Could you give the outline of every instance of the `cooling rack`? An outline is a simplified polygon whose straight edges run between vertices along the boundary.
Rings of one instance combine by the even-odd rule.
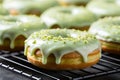
[[[56,71],[41,69],[35,66],[34,66],[28,62],[26,58],[23,54],[23,51],[17,52],[1,51],[0,52],[0,66],[12,71],[19,74],[27,77],[33,80],[80,80],[93,78],[99,76],[107,75],[109,74],[116,73],[120,72],[120,61],[119,57],[115,57],[114,55],[110,56],[109,55],[108,53],[103,52],[102,57],[99,62],[100,63],[96,63],[98,64],[92,66],[92,67],[80,70],[68,70]]]

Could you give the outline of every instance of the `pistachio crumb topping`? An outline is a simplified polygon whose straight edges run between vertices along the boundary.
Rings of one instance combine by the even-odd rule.
[[[47,30],[42,30],[38,32],[36,32],[30,36],[32,37],[30,38],[38,38],[44,40],[53,40],[55,42],[60,41],[64,41],[62,42],[66,43],[66,41],[71,41],[75,43],[76,42],[81,41],[85,43],[88,43],[89,40],[93,40],[96,39],[95,36],[94,36],[89,33],[85,31],[73,30],[62,29],[58,29],[54,30],[55,29],[51,30],[49,29]],[[76,36],[78,37],[74,37],[74,35],[72,37],[72,34],[78,35]]]

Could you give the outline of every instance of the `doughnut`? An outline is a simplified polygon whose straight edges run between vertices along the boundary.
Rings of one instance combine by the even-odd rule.
[[[45,25],[46,23],[47,27],[51,29],[52,28],[62,28],[75,29],[84,30],[88,30],[91,23],[92,23],[98,19],[98,17],[83,7],[71,6],[66,7],[58,6],[56,7],[54,7],[47,10],[41,15],[41,20]]]
[[[91,2],[87,4],[86,8],[90,10],[92,12],[98,16],[102,18],[108,16],[120,16],[120,3],[119,5],[117,1],[120,1],[118,0],[94,0],[92,1]]]
[[[25,40],[32,32],[40,30],[45,28],[45,25],[40,22],[40,18],[36,16],[32,16],[28,15],[30,16],[24,15],[14,16],[8,15],[10,16],[0,16],[0,50],[15,51],[19,51],[24,49],[24,42]]]
[[[84,6],[90,1],[92,0],[58,0],[61,5],[63,6],[67,6],[71,5],[82,6],[80,5]]]
[[[92,24],[89,30],[90,33],[95,35],[97,39],[98,38],[99,39],[102,45],[102,47],[103,51],[104,51],[115,54],[120,54],[120,17],[107,17],[102,19],[101,19],[97,21]]]
[[[35,32],[30,35],[28,39],[25,40],[25,44],[24,55],[27,56],[28,61],[34,65],[39,67],[41,68],[55,70],[68,70],[77,69],[81,69],[92,66],[92,65],[96,64],[99,60],[101,56],[101,45],[99,41],[99,40],[96,39],[95,36],[94,36],[89,33],[85,31],[76,30],[72,29],[45,29],[47,30],[43,30]]]
[[[57,6],[58,4],[59,3],[55,0],[4,0],[3,3],[3,7],[8,10],[10,14],[14,15],[21,14],[34,14],[39,16],[41,13],[50,7]]]

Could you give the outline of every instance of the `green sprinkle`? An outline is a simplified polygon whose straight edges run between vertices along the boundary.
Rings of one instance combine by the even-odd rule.
[[[33,44],[36,44],[36,40],[35,41],[34,39]]]

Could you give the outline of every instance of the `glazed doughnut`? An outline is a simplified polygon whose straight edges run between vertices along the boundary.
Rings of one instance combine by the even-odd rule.
[[[99,60],[101,56],[101,46],[99,40],[98,40],[92,35],[85,31],[83,32],[78,30],[68,29],[45,29],[47,30],[43,30],[36,32],[35,32],[26,40],[25,41],[25,48],[24,55],[26,55],[29,62],[41,68],[55,70],[66,70],[77,69],[81,69],[92,66],[92,65],[96,64]]]
[[[111,16],[120,16],[120,3],[119,5],[117,1],[120,1],[118,0],[95,0],[91,1],[91,2],[87,4],[87,9],[88,9],[92,12],[98,16],[104,18],[102,17]]]
[[[41,21],[49,27],[47,28],[67,28],[72,29],[70,28],[75,29],[84,30],[88,30],[91,23],[92,23],[98,19],[98,17],[83,7],[71,6],[65,7],[57,6],[59,7],[54,7],[47,10],[41,15]]]
[[[120,17],[106,17],[108,18],[104,18],[99,20],[91,25],[91,29],[90,27],[89,32],[95,35],[96,35],[97,38],[101,41],[102,45],[103,52],[104,51],[106,51],[110,53],[120,54]]]
[[[42,12],[51,7],[59,5],[58,4],[56,0],[4,0],[3,3],[3,7],[9,11],[10,13],[10,14],[14,15],[19,14],[34,14],[39,16]]]
[[[79,6],[83,5],[84,6],[90,1],[92,0],[58,0],[61,5],[64,6],[74,5]]]
[[[0,16],[0,50],[16,51],[23,50],[24,48],[24,41],[32,32],[43,29],[45,28],[44,24],[41,23],[39,17],[35,16],[30,16],[22,15],[16,16],[12,16],[8,15],[10,16]]]

